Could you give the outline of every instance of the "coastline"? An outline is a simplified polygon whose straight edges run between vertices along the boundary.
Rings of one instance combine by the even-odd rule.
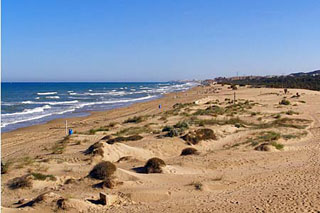
[[[132,105],[149,101],[162,98],[164,96],[159,96],[161,97],[154,97],[145,101],[141,101],[135,102],[130,103],[124,106],[116,107],[112,107],[109,109],[98,110],[98,111],[93,110],[89,110],[68,114],[69,113],[63,114],[62,114],[60,118],[56,118],[45,121],[38,123],[26,126],[18,127],[11,130],[3,131],[0,132],[3,133],[7,133],[22,129],[35,126],[47,124],[48,123],[57,120],[69,120],[73,118],[84,118],[89,116],[93,113],[103,112],[116,109],[127,107]]]
[[[233,105],[234,91],[227,86],[215,85],[213,86],[195,87],[183,92],[170,93],[161,98],[101,112],[94,112],[89,116],[68,119],[68,123],[77,133],[65,139],[64,119],[56,119],[45,124],[32,126],[2,134],[2,160],[10,165],[7,173],[2,175],[2,200],[3,210],[8,212],[13,211],[20,207],[20,203],[28,208],[21,208],[22,212],[30,210],[38,210],[42,212],[51,212],[57,208],[57,199],[63,198],[70,211],[101,212],[164,212],[169,209],[173,212],[185,212],[191,210],[205,212],[209,209],[219,212],[251,212],[257,206],[266,211],[270,210],[269,199],[274,198],[275,188],[278,196],[271,202],[277,212],[289,212],[295,209],[305,208],[302,202],[297,204],[296,199],[303,201],[307,198],[311,210],[319,208],[319,188],[317,184],[319,171],[319,145],[318,141],[320,121],[318,107],[320,103],[319,92],[291,88],[287,97],[281,89],[239,87],[236,91],[238,103]],[[116,165],[115,186],[110,188],[95,188],[102,181],[87,177],[91,170],[101,161],[108,161]],[[147,161],[154,157],[162,159],[165,163],[162,174],[146,174],[142,170]],[[15,190],[11,189],[8,184],[16,177],[31,177],[32,186]],[[197,134],[198,130],[205,130],[213,133],[210,137],[194,143],[183,135]],[[95,201],[99,198],[99,192],[105,192],[109,198],[115,199],[116,203],[105,206],[97,205]],[[164,127],[184,128],[182,123],[187,123],[188,127],[183,133],[172,137],[163,131]],[[191,148],[196,149],[197,153],[186,156],[182,155],[183,151]],[[44,200],[29,207],[27,204],[43,195]],[[129,117],[142,116],[140,121],[125,122]],[[291,102],[287,105],[279,104],[285,97]],[[88,130],[101,127],[108,127],[92,133]],[[39,174],[54,178],[38,179]],[[175,103],[196,103],[179,105],[172,110]],[[127,139],[132,136],[130,140],[111,142],[116,139]],[[237,205],[230,204],[230,200],[237,201]],[[293,182],[298,184],[288,184],[288,179]],[[193,207],[184,204],[187,200]],[[299,92],[299,98],[293,96]],[[256,149],[262,146],[266,149]],[[223,111],[209,111],[220,109]],[[269,136],[274,139],[268,141]],[[157,108],[160,103],[162,108]]]
[[[1,128],[2,132],[9,132],[18,129],[39,124],[43,124],[55,119],[75,117],[83,117],[88,115],[92,112],[109,110],[115,108],[124,107],[135,103],[148,101],[162,97],[165,94],[172,92],[184,91],[198,84],[197,82],[188,82],[184,83],[172,82],[131,82],[127,83],[121,82],[117,83],[109,82],[105,83],[87,82],[72,83],[74,82],[67,82],[65,83],[49,83],[46,88],[43,83],[16,83],[12,84],[4,83],[2,89],[3,89],[2,110],[2,119]]]
[[[20,128],[7,132],[1,132],[2,144],[2,151],[7,148],[7,141],[17,140],[22,136],[29,136],[26,138],[31,138],[36,139],[46,137],[49,143],[53,143],[60,138],[65,136],[65,120],[68,120],[68,128],[72,128],[75,131],[86,131],[93,128],[97,128],[108,122],[115,120],[123,120],[131,116],[135,116],[147,113],[157,113],[171,109],[174,104],[180,102],[182,103],[195,100],[196,98],[205,96],[203,94],[199,96],[199,86],[195,86],[184,91],[176,92],[165,94],[161,97],[154,99],[142,102],[133,103],[127,106],[101,111],[88,111],[89,115],[78,117],[59,118],[51,120],[45,123]],[[5,159],[16,156],[13,154],[2,154],[2,158]],[[161,110],[157,109],[160,103],[162,106]],[[32,148],[35,146],[30,144]],[[24,142],[28,144],[28,141]]]

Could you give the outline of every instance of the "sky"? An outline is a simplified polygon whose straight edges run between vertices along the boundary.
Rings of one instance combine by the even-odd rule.
[[[191,79],[207,79],[221,76],[252,75],[278,75],[320,69],[320,0],[173,0],[30,0],[2,0],[2,81],[153,81],[161,81]]]

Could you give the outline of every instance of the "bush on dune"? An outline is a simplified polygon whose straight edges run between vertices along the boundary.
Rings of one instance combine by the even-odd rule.
[[[190,155],[195,155],[199,154],[197,149],[190,147],[183,149],[181,153],[181,156]]]
[[[101,148],[102,148],[103,144],[101,142],[97,142],[89,146],[89,148],[85,151],[83,152],[88,155],[89,154],[94,154],[95,151]]]
[[[1,162],[1,174],[6,174],[8,171],[8,165],[9,167],[8,163],[5,163]]]
[[[113,144],[117,142],[133,141],[141,140],[143,137],[137,134],[138,135],[134,135],[126,137],[121,136],[111,139],[110,139],[106,142],[109,144]]]
[[[199,143],[200,141],[205,140],[215,140],[217,139],[215,134],[214,134],[213,130],[205,128],[201,129],[200,129],[190,132],[182,137],[182,139],[186,141],[189,144],[194,144],[194,145]]]
[[[101,180],[105,180],[107,178],[111,177],[115,172],[117,168],[116,167],[114,164],[108,161],[103,161],[99,163],[90,171],[89,176],[92,178]]]
[[[165,125],[167,126],[163,127],[162,132],[169,132],[169,131],[174,129],[174,127],[173,126]]]
[[[263,143],[254,148],[254,150],[259,151],[270,151],[270,147],[268,146],[271,144],[267,143]]]
[[[163,132],[167,132],[166,137],[176,137],[182,134],[183,134],[183,132],[187,129],[189,129],[189,123],[186,121],[181,121],[179,122],[173,126],[165,126],[162,130]]]
[[[8,186],[9,188],[15,190],[13,189],[24,188],[30,188],[32,185],[32,183],[30,175],[25,175],[21,177],[17,177],[13,179],[8,182]]]
[[[178,128],[179,129],[184,130],[189,128],[189,126],[188,122],[184,121],[182,121],[178,122],[178,123],[174,125],[174,128]]]
[[[154,157],[156,158],[152,158],[148,160],[144,167],[147,174],[148,173],[162,173],[162,167],[166,166],[165,162],[162,159],[158,158]]]
[[[290,101],[285,99],[283,99],[278,103],[281,105],[290,105]]]
[[[181,131],[178,129],[175,128],[171,130],[165,135],[168,137],[176,137],[180,135]]]
[[[55,176],[51,175],[48,175],[40,173],[31,173],[31,174],[35,180],[41,180],[43,181],[47,179],[47,178],[52,181],[56,181],[57,180]]]
[[[131,118],[128,118],[128,119],[123,122],[125,123],[139,123],[144,121],[146,119],[142,116],[135,116]]]

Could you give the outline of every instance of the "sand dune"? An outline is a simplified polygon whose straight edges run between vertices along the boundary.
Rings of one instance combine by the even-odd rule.
[[[67,119],[76,133],[70,137],[64,137],[64,119],[52,121],[46,124],[25,128],[2,134],[2,159],[8,166],[8,171],[2,175],[2,212],[22,212],[26,211],[43,212],[61,211],[66,212],[295,212],[320,212],[319,184],[320,168],[320,93],[315,91],[292,89],[285,95],[281,89],[254,88],[240,87],[236,90],[231,90],[227,86],[215,85],[204,87],[197,87],[185,92],[166,95],[164,98],[104,112],[97,112],[87,117]],[[110,178],[115,181],[113,188],[103,187],[102,181],[87,176],[95,165],[102,161],[110,161],[118,168]],[[165,163],[161,168],[162,173],[146,173],[145,164],[149,158],[160,157]],[[197,150],[197,154],[181,156],[182,149],[193,147]],[[101,205],[99,198],[100,191],[107,194],[107,205]],[[28,182],[25,187],[17,184],[16,177],[24,177]],[[195,132],[203,129],[214,133],[208,138]],[[289,100],[289,105],[278,104],[283,99]],[[232,103],[234,91],[238,102]],[[106,142],[111,139],[116,139],[112,145]],[[298,92],[299,98],[291,97]],[[128,136],[134,136],[138,139],[133,140]],[[157,107],[162,103],[162,109]]]

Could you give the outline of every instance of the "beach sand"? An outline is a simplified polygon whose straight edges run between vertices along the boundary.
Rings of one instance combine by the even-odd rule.
[[[289,94],[284,94],[282,89],[240,87],[236,90],[232,90],[227,86],[215,85],[203,87],[199,86],[184,92],[167,94],[163,98],[103,112],[94,112],[90,116],[77,118],[67,118],[69,125],[76,133],[65,139],[65,119],[57,119],[45,124],[28,127],[2,134],[2,160],[9,165],[7,173],[2,175],[2,212],[19,212],[24,211],[47,212],[57,211],[68,212],[320,212],[320,92],[296,89],[289,89]],[[112,189],[95,186],[102,181],[87,177],[92,168],[102,160],[111,161],[117,168],[115,175],[116,186]],[[162,167],[162,173],[146,174],[143,168],[147,160],[153,157],[161,158],[167,164]],[[187,135],[193,138],[193,131],[201,129],[213,130],[213,135],[203,140],[199,136],[196,144],[191,140],[185,140],[180,137]],[[13,189],[9,187],[12,179],[30,174],[27,178],[31,185],[23,188]],[[139,134],[143,139],[125,141],[108,144],[105,135],[115,139],[120,136],[126,137]],[[166,125],[173,126],[180,121],[186,121],[175,126],[174,137],[169,137],[162,130]],[[198,150],[198,154],[181,156],[181,151],[189,146]],[[100,205],[99,200],[99,192],[107,193],[107,205]],[[285,98],[290,101],[289,105],[278,104]],[[98,142],[97,149],[87,150],[90,146]],[[42,179],[38,173],[52,175]],[[231,103],[236,92],[236,104]],[[298,93],[300,97],[293,97]]]

